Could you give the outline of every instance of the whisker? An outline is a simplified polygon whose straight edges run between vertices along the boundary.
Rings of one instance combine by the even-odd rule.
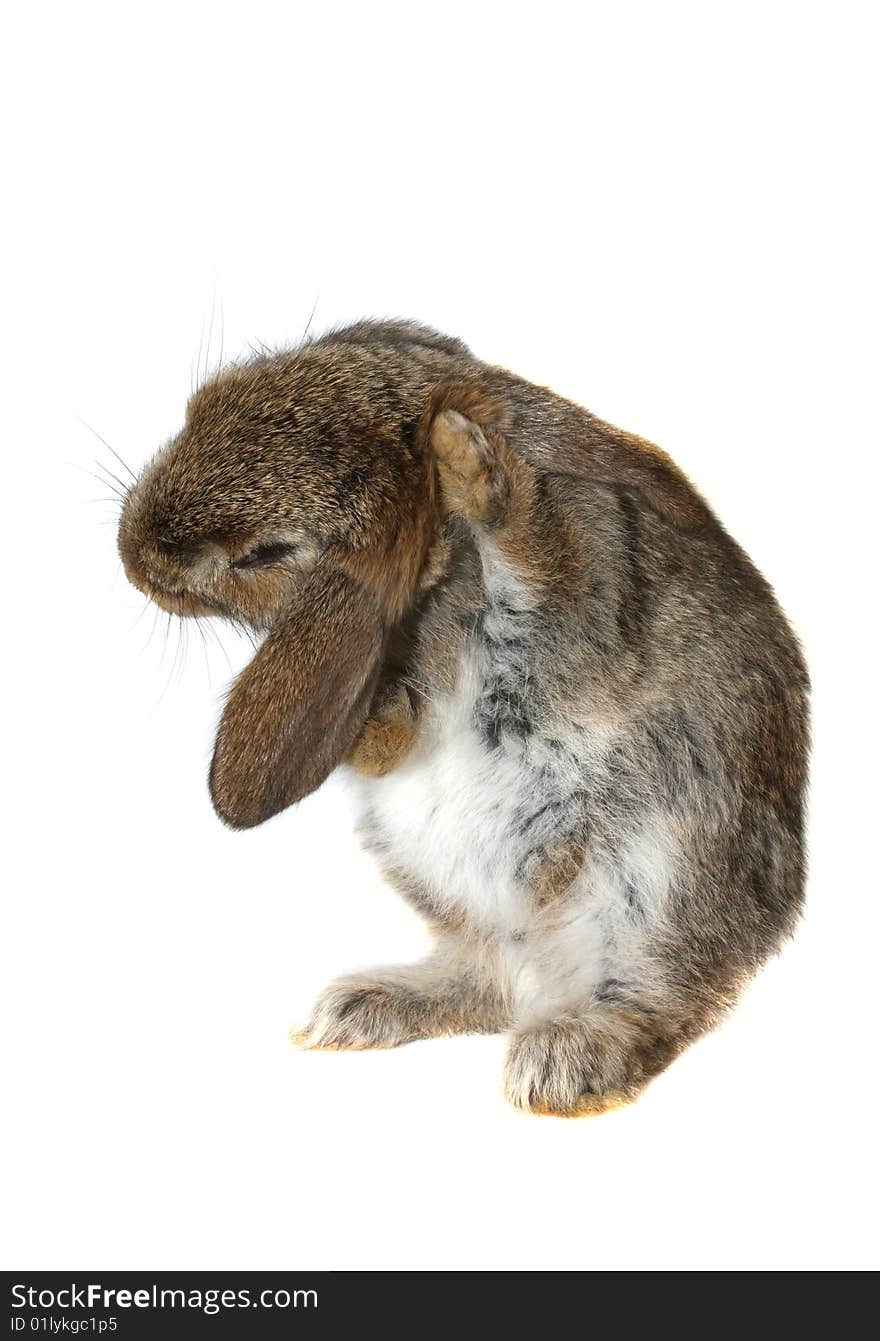
[[[204,367],[204,373],[202,379],[202,385],[207,382],[209,375],[211,345],[213,335],[216,305],[216,284],[215,286],[208,329],[208,334],[205,352]]]
[[[97,458],[95,462],[99,469],[103,471],[108,478],[108,481],[113,481],[123,491],[123,495],[127,495],[130,486],[126,485],[118,476],[99,460]]]
[[[152,602],[147,602],[154,606],[154,618],[146,641],[143,650],[145,652],[152,642],[156,633],[160,613],[161,613],[160,607]]]
[[[210,662],[208,653],[207,640],[202,625],[200,617],[195,616],[195,624],[201,640],[205,662],[209,685],[211,684],[211,673]]]
[[[222,369],[223,361],[225,338],[225,316],[222,295],[220,297],[220,347],[219,358],[217,368],[218,373]]]
[[[150,607],[152,603],[147,596],[143,596],[143,604],[136,618],[130,627],[129,632],[132,633],[143,618],[144,614]]]
[[[253,649],[257,651],[257,643],[251,631],[246,624],[241,621],[235,621],[235,626],[238,630],[250,643]]]
[[[229,668],[230,674],[234,674],[234,669],[224,642],[212,621],[209,620],[206,625],[207,632],[211,635],[223,654]]]
[[[78,416],[78,420],[106,447],[132,478],[132,481],[136,482],[137,478],[136,474],[120,455],[109,443],[106,439],[85,420]]]
[[[160,666],[164,663],[170,640],[170,633],[172,616],[170,612],[166,612],[167,618],[164,627],[164,646]],[[159,703],[163,702],[171,686],[174,674],[174,670],[176,662],[176,655],[175,659],[172,663],[165,683],[158,701]]]
[[[304,331],[302,335],[300,343],[304,343],[307,341],[312,323],[317,307],[319,299],[319,295],[317,295],[315,299]]]
[[[195,368],[191,377],[191,384],[193,395],[200,387],[200,381],[202,358],[205,334],[205,321],[203,316],[201,325],[198,352],[196,357]]]
[[[179,683],[182,679],[188,652],[188,642],[189,636],[188,621],[181,618],[178,621],[178,651],[175,658],[175,664],[177,668],[176,682]]]
[[[73,468],[95,480],[117,496],[118,501],[124,502],[127,495],[127,491],[119,492],[117,486],[112,483],[112,481],[103,477],[90,470],[71,462],[69,465]]]

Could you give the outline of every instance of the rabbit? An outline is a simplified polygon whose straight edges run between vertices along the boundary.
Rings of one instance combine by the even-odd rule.
[[[750,978],[794,930],[803,907],[809,683],[800,648],[769,586],[667,454],[551,392],[475,358],[463,343],[412,322],[362,321],[289,350],[228,366],[193,394],[181,432],[144,470],[126,498],[118,544],[128,578],[163,608],[182,616],[210,614],[246,623],[263,636],[256,654],[231,687],[219,725],[208,784],[219,817],[234,829],[258,825],[315,790],[336,767],[347,771],[358,800],[361,836],[392,886],[430,923],[433,950],[422,963],[342,976],[321,994],[296,1041],[306,1048],[365,1049],[460,1033],[507,1032],[504,1093],[519,1110],[563,1116],[594,1115],[630,1102],[692,1041],[722,1020]]]

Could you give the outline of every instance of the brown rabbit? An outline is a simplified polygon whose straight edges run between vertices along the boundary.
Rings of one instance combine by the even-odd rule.
[[[666,454],[549,392],[474,359],[462,344],[414,324],[364,322],[287,352],[231,367],[194,394],[180,435],[145,469],[125,504],[118,541],[129,578],[167,610],[232,617],[266,633],[255,658],[233,685],[219,728],[209,782],[216,810],[233,828],[257,825],[312,791],[343,761],[356,771],[365,838],[390,880],[433,925],[436,947],[424,963],[342,978],[323,992],[300,1039],[307,1046],[366,1048],[461,1032],[511,1030],[504,1082],[512,1103],[535,1112],[590,1114],[633,1098],[686,1044],[717,1021],[749,977],[793,929],[802,903],[808,681],[799,649],[769,587]]]

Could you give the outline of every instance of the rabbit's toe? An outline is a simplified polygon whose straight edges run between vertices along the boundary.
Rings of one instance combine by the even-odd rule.
[[[416,740],[416,722],[405,694],[402,690],[390,705],[384,708],[380,714],[367,720],[346,756],[346,761],[363,775],[374,777],[384,776],[402,764],[409,755]]]
[[[516,1034],[511,1041],[505,1060],[504,1087],[506,1097],[517,1108],[536,1114],[575,1117],[599,1114],[630,1102],[636,1095],[635,1089],[627,1083],[625,1062],[603,1038],[592,1033],[588,1024],[580,1019],[552,1023]]]
[[[409,994],[393,985],[373,980],[344,979],[330,985],[319,997],[304,1028],[291,1033],[292,1042],[305,1049],[351,1050],[393,1047],[424,1035],[417,1025]]]
[[[446,410],[436,416],[431,427],[431,442],[437,464],[444,504],[448,511],[458,513],[473,521],[486,520],[500,507],[506,495],[506,484],[495,449],[479,426],[455,410]]]

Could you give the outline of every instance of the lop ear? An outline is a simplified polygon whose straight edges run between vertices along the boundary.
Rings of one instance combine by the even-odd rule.
[[[376,682],[385,638],[384,618],[376,602],[345,572],[325,559],[316,565],[299,596],[277,622],[255,656],[234,683],[219,725],[209,780],[211,799],[220,818],[234,829],[256,826],[316,789],[344,756],[365,720]]]

